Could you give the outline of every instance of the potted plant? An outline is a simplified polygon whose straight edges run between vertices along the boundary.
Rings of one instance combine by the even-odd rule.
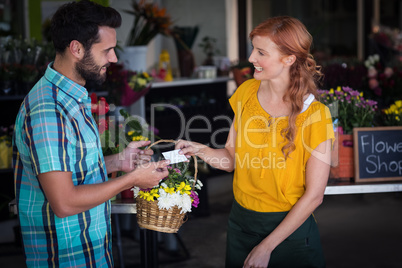
[[[177,52],[180,74],[181,77],[191,77],[193,73],[195,66],[196,66],[194,56],[191,49],[198,34],[199,30],[199,26],[190,27],[192,26],[185,26],[183,27],[175,26],[172,31],[172,35],[174,39]]]
[[[204,36],[206,37],[203,37],[201,42],[199,45],[200,49],[201,47],[203,51],[206,57],[206,58],[203,63],[203,65],[209,66],[213,66],[214,64],[214,57],[215,55],[220,53],[219,49],[216,48],[216,45],[217,39],[209,36]]]
[[[137,0],[132,0],[132,10],[125,10],[125,12],[134,16],[133,26],[129,34],[126,44],[126,46],[120,56],[124,59],[126,67],[134,71],[145,71],[146,67],[146,60],[147,46],[151,40],[152,40],[159,34],[170,36],[170,28],[173,23],[165,8],[159,8],[157,4],[148,3],[144,0],[136,1]]]
[[[354,176],[353,147],[353,127],[370,127],[374,126],[374,120],[377,113],[377,102],[372,100],[365,99],[362,92],[360,92],[349,87],[342,87],[338,86],[335,90],[331,88],[330,90],[319,90],[321,101],[329,107],[334,124],[334,128],[336,132],[336,141],[332,153],[330,177],[333,178],[344,179],[348,180]]]
[[[12,94],[12,91],[14,87],[16,74],[15,69],[15,65],[13,64],[1,64],[0,67],[0,85],[1,93],[5,95],[9,95]]]

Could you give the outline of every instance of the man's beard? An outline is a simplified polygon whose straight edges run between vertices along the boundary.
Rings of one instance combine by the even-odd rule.
[[[85,80],[87,84],[90,83],[94,83],[98,85],[100,85],[105,82],[106,78],[106,71],[104,74],[100,74],[102,66],[97,65],[94,60],[92,56],[90,51],[86,51],[84,55],[83,59],[76,63],[75,69],[78,74]],[[108,67],[108,65],[105,66]]]

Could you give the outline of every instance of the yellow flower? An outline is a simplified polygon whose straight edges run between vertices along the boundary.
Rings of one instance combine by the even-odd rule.
[[[150,77],[148,73],[146,72],[144,72],[142,73],[145,78],[149,78]]]
[[[396,102],[395,100],[395,104],[398,108],[402,108],[402,100],[397,100]]]
[[[148,192],[140,191],[139,190],[139,194],[140,198],[142,198],[148,201],[154,201],[154,199],[159,197],[158,190],[159,189],[152,189],[152,190]]]
[[[341,92],[342,90],[340,86],[338,86],[337,89],[337,91]]]
[[[144,136],[138,135],[140,136],[134,136],[132,137],[132,141],[148,141],[149,139],[149,138]]]
[[[397,116],[394,118],[398,121],[400,121],[400,117],[398,116]]]
[[[130,132],[129,130],[127,134],[130,136],[134,134],[134,131],[132,129]]]
[[[332,87],[329,91],[330,94],[334,94],[334,89]]]
[[[144,86],[147,84],[147,80],[143,78],[138,78],[137,82],[139,86],[143,87]]]
[[[191,191],[191,186],[186,184],[185,182],[181,182],[178,188],[178,191],[182,192],[180,193],[182,194],[186,194],[190,195],[191,194],[190,189]]]
[[[163,188],[166,193],[173,194],[175,193],[175,188],[173,187],[166,187],[164,188]]]

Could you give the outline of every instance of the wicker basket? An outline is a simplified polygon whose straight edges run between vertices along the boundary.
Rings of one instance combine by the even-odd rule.
[[[144,199],[137,197],[136,200],[137,208],[137,212],[136,216],[139,227],[148,229],[160,232],[169,233],[177,233],[179,229],[182,225],[187,220],[186,213],[180,213],[181,209],[176,206],[167,210],[168,209],[159,209],[157,201],[148,201]],[[197,162],[195,156],[193,156],[194,162],[195,171],[194,176],[194,180],[193,189],[197,179]],[[173,140],[160,140],[147,147],[149,148],[161,142],[168,142],[177,143]]]

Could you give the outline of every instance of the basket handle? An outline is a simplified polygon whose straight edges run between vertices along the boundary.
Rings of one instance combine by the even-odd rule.
[[[192,187],[194,190],[195,184],[197,181],[198,168],[198,164],[197,161],[196,156],[193,155],[194,165],[195,170],[194,175],[194,182]],[[163,142],[170,143],[168,142],[176,144],[178,141],[170,139],[161,139],[149,145],[146,149],[148,149],[157,144]]]

